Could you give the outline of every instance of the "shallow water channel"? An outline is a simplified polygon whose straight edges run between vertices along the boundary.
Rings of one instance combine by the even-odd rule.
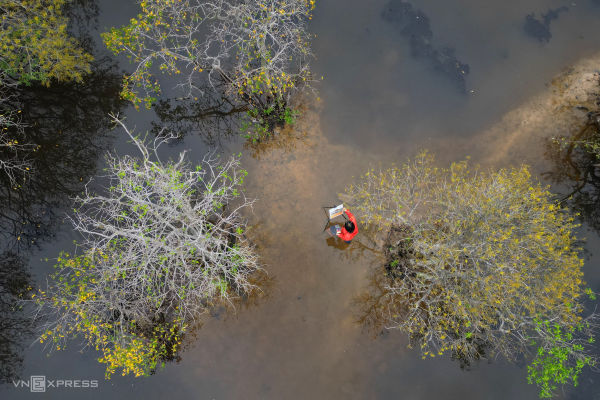
[[[509,364],[501,360],[483,361],[464,371],[448,357],[422,360],[418,351],[408,349],[406,336],[393,330],[374,335],[357,323],[356,296],[366,289],[376,256],[354,243],[345,249],[329,246],[322,232],[324,217],[321,207],[333,204],[344,187],[368,168],[400,162],[423,147],[435,152],[441,165],[468,156],[484,166],[499,167],[529,163],[538,174],[549,168],[543,157],[543,137],[576,129],[569,122],[548,121],[552,116],[544,106],[553,92],[552,79],[580,60],[593,57],[600,61],[600,1],[529,0],[502,2],[419,0],[405,3],[382,0],[320,0],[309,28],[315,33],[313,71],[324,79],[318,83],[319,100],[306,105],[294,132],[284,131],[278,145],[255,153],[243,147],[243,137],[225,136],[216,150],[227,155],[242,150],[243,165],[249,171],[245,194],[258,200],[248,216],[259,251],[271,279],[263,298],[232,313],[215,310],[187,345],[179,362],[171,363],[148,378],[114,376],[107,382],[94,350],[79,351],[77,344],[47,357],[38,344],[25,349],[23,376],[38,375],[67,379],[99,379],[97,390],[55,389],[42,395],[8,384],[0,390],[1,399],[35,398],[256,399],[537,399],[537,389],[526,382],[526,364]],[[75,238],[66,223],[58,224],[56,237],[45,240],[29,257],[29,266],[40,283],[52,268],[52,261],[61,249],[70,249]],[[99,2],[99,31],[123,24],[138,11],[132,1],[103,0]],[[598,234],[582,227],[581,234],[587,237],[586,281],[596,291],[600,290]],[[566,399],[600,399],[600,374],[582,375],[579,386],[558,395]],[[192,132],[164,152],[174,155],[185,148],[192,160],[199,160],[211,146]],[[157,118],[153,111],[136,111],[131,106],[124,110],[128,125],[143,133]],[[118,131],[112,146],[120,153],[133,151]],[[560,10],[555,18],[543,18],[552,10]],[[539,22],[526,24],[529,13]],[[544,127],[544,132],[532,132],[530,127]],[[125,60],[119,60],[121,69],[129,68]]]

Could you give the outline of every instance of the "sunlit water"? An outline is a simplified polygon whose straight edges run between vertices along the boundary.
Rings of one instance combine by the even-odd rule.
[[[344,249],[328,246],[322,230],[325,221],[321,207],[333,204],[344,187],[369,167],[400,162],[422,147],[434,150],[443,164],[471,154],[476,162],[499,167],[528,162],[543,172],[541,141],[529,131],[520,131],[514,119],[533,118],[537,108],[524,102],[544,92],[553,77],[582,58],[598,53],[600,7],[592,1],[576,2],[541,0],[501,2],[423,0],[411,2],[414,16],[427,16],[430,33],[428,55],[416,55],[411,46],[411,35],[381,15],[389,8],[388,1],[321,1],[310,26],[314,34],[315,74],[324,78],[318,85],[320,102],[308,105],[292,136],[302,136],[302,140],[282,139],[288,148],[267,149],[256,159],[246,150],[242,161],[249,172],[246,194],[258,200],[249,218],[259,250],[272,281],[259,302],[230,314],[215,312],[196,333],[178,363],[172,363],[149,378],[114,377],[106,382],[94,351],[78,352],[76,344],[47,358],[37,344],[27,350],[23,376],[38,375],[69,379],[100,379],[100,388],[83,392],[73,389],[55,390],[45,395],[54,398],[287,399],[536,399],[536,387],[526,384],[526,367],[498,361],[477,363],[467,372],[446,357],[423,360],[416,350],[408,350],[406,336],[394,331],[375,336],[356,323],[358,308],[353,299],[366,288],[374,256],[355,243]],[[73,236],[65,225],[56,240],[50,241],[31,257],[31,266],[40,282],[52,265],[36,260],[55,257],[60,249],[69,249]],[[526,15],[534,13],[537,18],[564,5],[570,8],[549,23],[551,37],[547,43],[525,33]],[[125,23],[136,11],[135,6],[109,0],[101,2],[100,29]],[[460,83],[454,74],[438,69],[430,51],[452,47],[456,59],[470,68]],[[600,399],[600,376],[584,375],[580,387],[560,396],[573,399]],[[207,149],[201,139],[190,134],[183,143],[166,150],[170,155],[187,148],[192,159],[199,160]],[[126,113],[128,124],[140,131],[148,129],[155,114],[129,109]],[[585,265],[591,287],[600,290],[600,274],[595,271],[599,259],[593,258]],[[8,386],[0,393],[7,398],[34,398],[42,396]],[[232,140],[220,149],[226,153],[243,150],[241,140]],[[115,145],[122,154],[134,150],[118,137]],[[525,103],[527,112],[518,111],[506,120],[502,116]],[[593,252],[599,241],[590,231],[588,247]],[[553,135],[569,127],[559,125]],[[523,148],[524,143],[541,147]]]

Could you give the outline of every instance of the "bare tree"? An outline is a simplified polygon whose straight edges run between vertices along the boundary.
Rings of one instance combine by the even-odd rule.
[[[159,137],[150,146],[132,134],[121,121],[117,120],[139,150],[141,157],[107,155],[107,178],[110,184],[105,195],[93,194],[88,190],[76,200],[76,208],[71,220],[75,229],[85,238],[78,246],[84,252],[78,257],[62,254],[59,260],[59,269],[43,302],[53,313],[40,340],[52,339],[52,345],[60,348],[64,337],[83,334],[88,344],[104,351],[101,361],[107,363],[107,376],[119,368],[137,375],[148,373],[158,361],[175,353],[182,334],[211,305],[230,301],[237,296],[248,294],[255,289],[249,277],[260,269],[256,253],[244,235],[245,227],[240,211],[253,203],[238,190],[247,172],[240,169],[239,159],[233,157],[222,163],[209,153],[201,164],[192,169],[183,151],[176,161],[161,162],[156,149],[169,138]]]
[[[314,0],[219,0],[213,1],[191,0],[143,0],[139,2],[143,12],[122,28],[114,28],[103,36],[108,48],[117,53],[125,53],[135,64],[135,70],[126,80],[124,96],[137,104],[145,100],[147,106],[153,103],[160,87],[152,75],[153,68],[177,76],[180,86],[191,99],[206,93],[200,82],[207,82],[212,90],[225,93],[259,110],[267,110],[279,107],[285,108],[289,102],[291,95],[310,80],[308,61],[312,58],[306,24],[314,5]]]

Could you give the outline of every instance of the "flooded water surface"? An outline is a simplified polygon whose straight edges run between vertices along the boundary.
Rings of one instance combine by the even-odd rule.
[[[481,361],[464,370],[446,356],[422,361],[418,350],[407,349],[407,336],[395,331],[372,332],[357,323],[360,306],[355,300],[366,288],[379,255],[355,242],[346,247],[330,245],[323,231],[325,220],[322,208],[336,203],[345,186],[370,167],[399,163],[424,147],[436,153],[441,164],[462,159],[466,156],[487,167],[503,167],[528,162],[539,175],[550,167],[544,159],[544,137],[567,133],[584,120],[574,109],[581,94],[570,86],[569,73],[583,71],[594,83],[595,62],[600,72],[600,5],[593,1],[530,0],[507,2],[417,0],[410,2],[395,0],[323,0],[318,2],[309,28],[317,35],[313,42],[315,75],[323,78],[317,85],[319,99],[304,102],[297,125],[280,133],[277,145],[262,149],[244,148],[244,140],[236,135],[225,137],[217,150],[227,154],[242,151],[242,163],[249,172],[245,194],[258,200],[248,216],[252,235],[270,278],[263,296],[252,304],[238,306],[234,312],[216,309],[188,342],[179,362],[169,364],[147,379],[115,376],[106,382],[103,366],[96,362],[97,354],[74,343],[66,350],[46,356],[38,344],[25,349],[22,376],[39,375],[69,379],[99,379],[99,388],[85,391],[85,398],[210,399],[537,399],[537,388],[526,383],[526,363],[509,364],[501,360]],[[28,260],[35,280],[41,283],[53,264],[42,259],[57,257],[59,249],[69,249],[74,236],[66,224],[54,223],[58,236],[46,239],[39,249],[32,249]],[[137,12],[134,4],[107,0],[99,2],[99,30],[123,24]],[[158,119],[152,111],[137,112],[115,101],[90,106],[90,114],[98,120],[98,110],[121,111],[138,132],[146,130]],[[585,374],[578,387],[559,394],[558,399],[600,399],[600,375]],[[593,289],[600,290],[597,250],[600,243],[595,232],[581,229],[591,253],[586,262],[587,281]],[[192,160],[199,160],[210,147],[200,134],[188,133],[181,142],[165,150],[171,154],[187,149]],[[35,398],[43,396],[6,384],[0,392],[1,398]],[[84,396],[75,389],[58,389],[45,394],[48,398],[75,399]],[[118,131],[113,146],[120,154],[132,151]],[[123,59],[118,67],[130,68]],[[565,113],[560,122],[555,116]]]

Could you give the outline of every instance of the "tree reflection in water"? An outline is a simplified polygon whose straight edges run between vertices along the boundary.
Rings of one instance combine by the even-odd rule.
[[[90,32],[90,27],[98,27],[98,18],[100,9],[97,0],[69,0],[63,7],[63,14],[68,18],[69,22],[68,30],[71,35],[77,38],[80,44],[88,53],[93,53],[95,45],[94,44],[94,39]]]
[[[174,134],[177,138],[182,139],[190,133],[197,133],[208,146],[222,146],[224,140],[228,140],[240,134],[242,126],[241,121],[248,109],[247,105],[238,104],[226,96],[216,93],[208,87],[205,95],[201,98],[191,99],[175,99],[161,100],[153,107],[160,120],[159,124],[153,122],[152,132],[156,135],[161,134]]]
[[[394,322],[406,315],[409,306],[414,306],[414,302],[411,297],[411,293],[407,292],[400,296],[398,292],[391,292],[395,281],[403,280],[406,274],[415,274],[406,268],[401,274],[397,267],[390,264],[389,254],[391,233],[385,238],[381,232],[374,232],[363,229],[361,232],[362,236],[360,240],[354,240],[345,252],[340,252],[349,259],[356,261],[360,259],[365,260],[368,254],[371,260],[368,277],[368,283],[362,292],[353,299],[353,304],[357,312],[355,321],[373,336],[385,336],[395,324]],[[459,363],[461,369],[469,369],[473,362],[485,358],[490,345],[482,340],[473,339],[477,350],[470,359],[456,352],[451,352],[451,358]]]
[[[8,382],[17,378],[21,369],[23,344],[30,339],[33,327],[25,311],[20,307],[21,299],[29,293],[32,284],[27,263],[28,253],[43,241],[52,238],[71,202],[70,197],[81,191],[88,180],[95,173],[98,157],[108,144],[111,125],[108,114],[119,112],[125,104],[119,97],[122,78],[111,61],[104,59],[95,63],[91,74],[86,77],[82,83],[56,83],[49,87],[39,85],[12,87],[12,96],[2,105],[10,109],[19,109],[25,128],[21,134],[21,140],[35,145],[36,150],[29,154],[30,170],[14,187],[5,173],[0,175],[0,382]]]
[[[400,312],[399,306],[401,302],[396,301],[387,288],[392,278],[388,276],[384,266],[379,266],[371,269],[369,273],[368,284],[365,291],[358,295],[354,300],[355,305],[358,309],[358,313],[357,322],[371,332],[376,335],[385,333],[386,324],[392,317]]]
[[[546,143],[546,158],[551,161],[551,170],[542,175],[553,183],[560,185],[566,188],[561,199],[574,211],[580,214],[580,219],[593,229],[600,234],[600,160],[598,148],[593,145],[600,146],[600,113],[588,113],[587,122],[572,136],[553,138]]]
[[[25,340],[31,335],[32,331],[30,321],[22,311],[20,302],[29,292],[31,279],[23,258],[14,253],[6,251],[0,255],[0,384],[9,382],[13,379],[18,378],[22,366],[23,358],[22,354]]]
[[[62,218],[62,209],[70,204],[70,197],[81,191],[90,176],[94,174],[98,156],[107,144],[111,124],[107,113],[120,111],[124,104],[119,97],[121,78],[116,69],[107,59],[96,63],[94,70],[82,83],[61,83],[46,87],[39,85],[18,88],[11,107],[21,110],[22,121],[27,126],[24,131],[24,141],[37,145],[37,150],[30,155],[31,171],[25,176],[16,189],[5,175],[0,175],[0,238],[4,248],[19,252],[32,246],[38,241],[52,237],[57,224]]]

